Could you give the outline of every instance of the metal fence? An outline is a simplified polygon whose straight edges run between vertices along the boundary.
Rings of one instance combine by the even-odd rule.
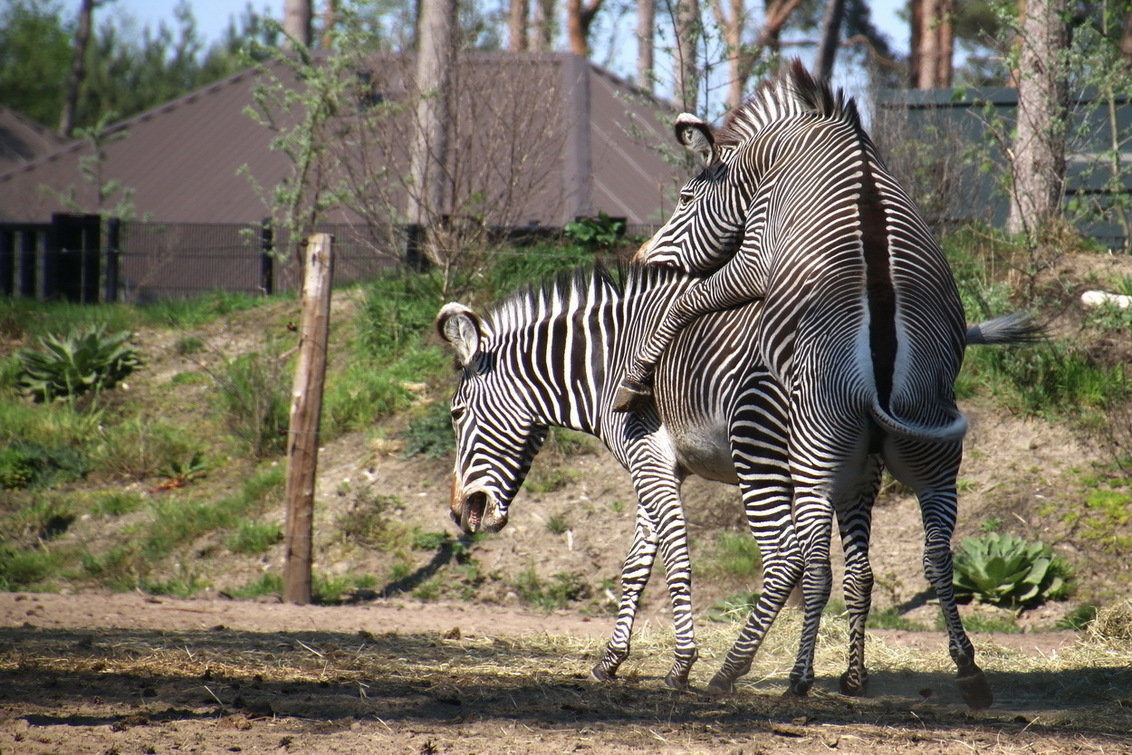
[[[298,290],[302,283],[299,256],[287,235],[272,229],[270,223],[236,224],[122,222],[93,215],[55,215],[49,224],[0,223],[0,296],[19,296],[42,299],[62,298],[82,302],[111,301],[141,302],[158,299],[183,298],[215,290],[259,294]],[[401,264],[420,269],[424,259],[418,250],[419,228],[403,227],[386,236],[362,227],[343,225],[320,225],[314,230],[334,235],[334,286],[370,279]],[[562,229],[542,227],[489,229],[489,240],[503,248],[537,240],[562,239]],[[626,246],[652,235],[660,225],[625,225]]]

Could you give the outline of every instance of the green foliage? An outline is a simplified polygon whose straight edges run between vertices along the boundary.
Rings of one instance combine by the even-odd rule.
[[[137,350],[126,343],[132,334],[127,330],[107,334],[103,326],[92,326],[70,332],[65,336],[47,335],[40,337],[40,349],[23,348],[16,352],[22,364],[21,387],[24,392],[40,401],[48,401],[57,397],[75,397],[87,391],[96,391],[113,387],[133,371],[140,363]]]
[[[9,543],[0,543],[0,589],[10,591],[30,588],[41,584],[53,575],[58,574],[64,556],[58,551],[41,548],[21,549]]]
[[[721,623],[735,623],[745,620],[758,601],[760,593],[753,591],[741,591],[718,601],[707,610],[705,617],[710,621]]]
[[[614,219],[604,212],[600,212],[597,217],[587,217],[565,224],[563,228],[563,234],[569,240],[590,251],[612,248],[624,239],[625,223],[623,219]]]
[[[192,433],[163,419],[140,414],[106,426],[98,439],[90,448],[90,461],[92,470],[107,475],[143,479],[165,475],[195,457],[200,458],[202,440],[194,437]]]
[[[1083,603],[1072,610],[1056,623],[1056,628],[1063,630],[1081,631],[1094,621],[1098,613],[1098,607],[1091,603]]]
[[[576,572],[561,572],[554,575],[549,583],[540,578],[535,567],[532,566],[519,574],[514,586],[521,602],[550,611],[562,608],[570,603],[587,599],[591,592],[582,575]]]
[[[152,505],[152,517],[138,556],[151,562],[169,555],[175,547],[193,540],[209,532],[238,526],[242,518],[262,510],[272,501],[277,501],[285,481],[285,470],[281,467],[266,467],[250,477],[238,493],[215,502],[174,498],[159,500]]]
[[[345,369],[329,375],[328,382],[324,396],[323,427],[327,437],[334,437],[344,432],[369,430],[381,419],[411,407],[415,395],[388,369],[382,369],[369,361],[352,361]]]
[[[80,479],[88,472],[90,465],[87,455],[83,450],[70,445],[58,444],[49,446],[33,441],[18,439],[0,450],[0,489],[16,490],[28,488],[48,487],[57,483]]]
[[[104,495],[98,498],[91,508],[92,515],[99,516],[115,517],[125,515],[141,509],[145,505],[142,497],[137,493],[116,491]]]
[[[53,128],[58,124],[66,77],[71,59],[71,36],[62,20],[60,3],[40,0],[9,0],[0,7],[0,102],[39,123]]]
[[[253,520],[244,520],[239,525],[238,529],[226,538],[225,543],[226,547],[234,553],[255,555],[265,552],[284,538],[282,531],[276,523]]]
[[[882,611],[871,611],[866,624],[867,628],[874,629],[893,629],[907,631],[926,631],[927,627],[906,618],[895,609],[890,607]]]
[[[548,517],[546,523],[547,531],[553,534],[560,535],[565,533],[571,528],[568,517],[564,514],[560,513],[556,513]]]
[[[991,615],[975,612],[963,618],[964,627],[968,632],[1014,634],[1021,633],[1022,629],[1017,624],[1011,615]],[[945,626],[941,613],[938,629],[943,630]]]
[[[266,353],[254,352],[240,357],[228,363],[215,378],[217,382],[220,406],[226,415],[230,431],[247,444],[253,456],[260,459],[284,451],[290,416],[289,383],[284,364],[273,342],[269,342]]]
[[[560,272],[572,269],[581,264],[593,263],[593,254],[580,246],[564,246],[560,244],[548,244],[532,246],[500,255],[486,272],[487,282],[486,288],[497,299],[507,295],[521,287],[536,281],[545,280]]]
[[[367,488],[358,492],[353,503],[336,521],[336,527],[343,538],[364,547],[374,548],[380,551],[391,551],[411,543],[413,535],[410,529],[399,520],[398,513],[406,507],[404,503],[398,496],[377,494]]]
[[[455,452],[455,438],[449,408],[443,401],[429,405],[410,422],[404,434],[405,444],[403,456],[409,458],[420,455],[430,458],[440,458]]]
[[[1050,546],[1040,542],[1029,542],[1007,533],[988,533],[976,538],[965,538],[954,556],[954,586],[957,597],[971,597],[981,602],[999,606],[1018,607],[1033,605],[1049,600],[1060,600],[1066,598],[1070,590],[1070,568],[1063,558],[1053,555]]]
[[[202,340],[194,336],[188,335],[178,339],[174,347],[177,353],[183,356],[186,356],[198,353],[204,350],[205,346]]]
[[[711,574],[722,575],[733,579],[746,580],[756,578],[762,573],[761,554],[755,539],[746,532],[720,531],[713,547],[705,560],[705,570]]]
[[[251,599],[269,595],[281,595],[283,588],[283,579],[281,574],[274,572],[266,572],[256,579],[244,586],[229,591],[232,597],[238,599]]]
[[[210,323],[221,317],[255,308],[273,300],[242,292],[215,290],[200,295],[182,299],[157,299],[139,306],[137,312],[143,322],[175,328],[192,328]],[[185,336],[178,341],[178,353],[192,353],[181,349],[180,344],[184,343],[191,349],[203,348],[203,343],[193,336]]]

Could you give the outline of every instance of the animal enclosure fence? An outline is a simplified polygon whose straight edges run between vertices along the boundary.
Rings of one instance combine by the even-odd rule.
[[[0,223],[0,296],[68,300],[85,303],[116,301],[141,302],[159,299],[184,298],[215,290],[252,294],[297,292],[301,284],[300,253],[285,233],[265,222],[241,224],[163,223],[104,219],[97,215],[54,215],[49,223]],[[420,230],[407,225],[385,235],[360,226],[320,224],[315,231],[334,235],[335,259],[333,286],[365,280],[403,264],[419,269],[423,259],[413,248]],[[490,229],[490,237],[504,245],[534,238],[561,238],[562,229],[540,226]],[[628,238],[650,236],[658,225],[630,225],[624,230]]]

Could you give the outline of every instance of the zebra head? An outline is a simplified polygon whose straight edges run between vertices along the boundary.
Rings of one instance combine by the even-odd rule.
[[[456,438],[456,460],[452,477],[450,514],[465,533],[497,532],[507,524],[509,505],[523,482],[548,432],[547,426],[537,423],[514,389],[514,380],[507,379],[508,365],[499,363],[493,354],[484,352],[484,333],[480,319],[473,310],[460,303],[448,303],[438,313],[437,328],[442,338],[454,347],[462,377],[451,403],[451,415]]]
[[[736,193],[744,187],[744,182],[727,179],[734,169],[733,161],[737,153],[732,146],[719,144],[710,126],[692,114],[684,113],[677,118],[674,128],[677,142],[691,152],[702,168],[681,190],[675,210],[663,229],[643,245],[633,257],[633,262],[672,267],[685,271],[701,272],[714,270],[734,254],[743,236],[746,202]]]

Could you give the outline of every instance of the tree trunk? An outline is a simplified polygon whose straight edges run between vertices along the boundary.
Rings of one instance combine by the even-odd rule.
[[[416,132],[411,147],[406,215],[411,223],[428,228],[443,215],[444,189],[446,180],[447,126],[449,119],[450,76],[455,57],[456,0],[422,0],[416,76],[418,102],[416,108]],[[441,264],[430,244],[426,240],[425,253],[434,263]]]
[[[637,37],[638,43],[637,66],[637,86],[651,94],[654,90],[655,15],[656,9],[656,0],[638,0],[638,14]]]
[[[508,36],[508,49],[513,52],[523,52],[528,49],[527,32],[527,20],[529,13],[529,0],[510,0]]]
[[[954,31],[952,20],[954,9],[954,0],[913,0],[913,17],[917,31],[913,34],[915,47],[912,57],[913,73],[913,84],[920,89],[933,89],[950,87],[952,77],[952,61],[954,42]]]
[[[801,0],[773,0],[767,3],[764,21],[756,36],[748,43],[743,42],[742,33],[747,21],[744,0],[729,0],[729,12],[725,12],[720,1],[712,4],[725,41],[729,58],[729,85],[728,106],[734,108],[741,104],[746,94],[748,82],[756,65],[765,57],[768,49],[778,50],[782,30],[792,14],[801,4]]]
[[[85,78],[85,58],[88,48],[92,25],[92,18],[95,0],[82,0],[80,9],[79,22],[75,38],[72,63],[68,76],[64,102],[59,127],[59,133],[67,137],[72,136],[75,125],[77,103],[80,89]]]
[[[531,49],[537,52],[547,52],[552,50],[555,26],[554,20],[555,16],[556,0],[536,0],[536,9],[534,26],[532,30]]]
[[[1023,12],[1019,69],[1016,74],[1018,82],[1017,130],[1013,153],[1013,188],[1007,229],[1011,233],[1024,233],[1033,237],[1059,214],[1066,167],[1065,159],[1067,124],[1067,74],[1060,59],[1068,43],[1068,29],[1066,21],[1067,0],[1029,0]]]
[[[603,0],[590,0],[589,4],[581,0],[567,0],[567,29],[570,48],[572,53],[588,58],[588,37],[593,20],[600,9]]]
[[[698,0],[677,0],[676,15],[677,60],[675,70],[676,80],[674,89],[678,103],[685,111],[696,112],[698,101],[699,71],[697,57],[697,52],[702,32]]]
[[[312,39],[312,0],[285,0],[283,31],[303,47],[310,47]],[[289,39],[284,41],[284,46],[289,48],[292,44]]]
[[[841,25],[844,15],[845,0],[828,0],[823,18],[822,33],[815,65],[815,72],[817,76],[828,81],[832,76],[837,50],[840,40]]]

